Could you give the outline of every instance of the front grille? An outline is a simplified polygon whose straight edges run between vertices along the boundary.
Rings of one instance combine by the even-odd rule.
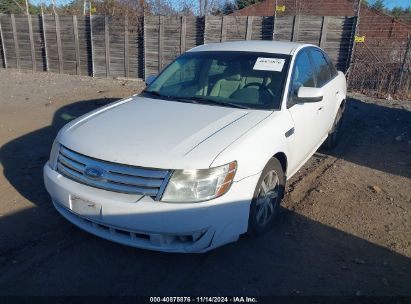
[[[66,177],[83,184],[101,189],[123,193],[144,195],[153,197],[159,200],[171,173],[169,170],[164,170],[131,166],[104,161],[89,157],[73,151],[61,145],[59,153],[57,167],[57,171]],[[89,168],[98,172],[98,176],[91,176],[85,173]]]

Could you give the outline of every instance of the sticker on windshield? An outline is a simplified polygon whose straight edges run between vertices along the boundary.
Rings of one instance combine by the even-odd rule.
[[[285,61],[285,59],[277,58],[270,58],[258,57],[253,68],[255,70],[273,71],[280,72],[282,71]]]

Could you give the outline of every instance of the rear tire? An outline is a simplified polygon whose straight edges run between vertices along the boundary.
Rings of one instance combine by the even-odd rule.
[[[250,208],[249,221],[248,234],[253,235],[260,235],[268,231],[272,227],[284,194],[285,184],[286,180],[283,168],[279,160],[273,157],[267,164],[263,170],[256,187]]]
[[[331,130],[327,138],[324,143],[324,147],[329,150],[334,149],[338,144],[340,138],[341,128],[343,121],[343,116],[344,112],[342,107],[338,111]]]

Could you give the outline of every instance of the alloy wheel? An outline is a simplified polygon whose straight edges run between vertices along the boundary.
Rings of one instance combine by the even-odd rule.
[[[266,175],[261,183],[258,193],[256,204],[256,221],[260,227],[266,226],[274,215],[278,201],[279,187],[279,178],[277,172],[271,169]]]

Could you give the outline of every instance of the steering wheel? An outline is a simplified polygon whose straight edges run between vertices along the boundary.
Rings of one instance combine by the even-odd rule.
[[[258,87],[258,90],[262,90],[266,91],[269,95],[274,96],[270,89],[265,85],[261,83],[257,82],[253,82],[246,84],[243,88],[243,89],[245,88],[254,86]]]

